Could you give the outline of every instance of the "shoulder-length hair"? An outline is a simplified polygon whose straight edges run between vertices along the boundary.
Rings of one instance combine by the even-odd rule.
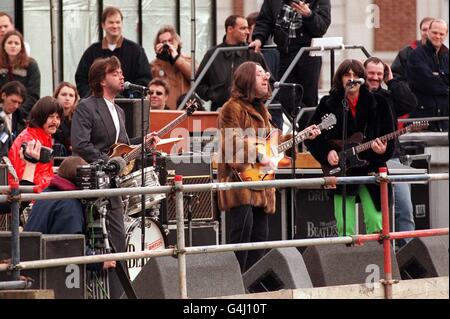
[[[253,62],[245,62],[236,69],[234,74],[231,95],[233,98],[237,98],[251,103],[257,98],[261,98],[256,96],[256,69],[258,65],[261,66],[259,63]],[[270,97],[272,92],[269,85],[268,95],[262,99],[266,99]]]
[[[115,55],[107,58],[100,58],[95,60],[91,66],[89,71],[88,78],[89,85],[91,89],[94,96],[97,97],[103,97],[103,88],[100,83],[105,79],[107,74],[111,73],[120,68],[121,68],[121,64],[119,59]]]
[[[72,116],[75,111],[76,106],[80,98],[79,94],[75,85],[69,82],[63,81],[64,82],[60,82],[56,88],[53,95],[54,98],[57,99],[60,92],[64,87],[67,87],[74,90],[75,95],[75,99],[74,104],[69,114],[69,120],[71,120]]]
[[[342,81],[343,76],[349,72],[351,70],[360,78],[366,79],[365,70],[364,66],[363,65],[360,61],[352,59],[345,59],[339,66],[335,73],[332,83],[332,90],[340,91],[344,89],[344,84]]]
[[[5,68],[11,67],[16,68],[27,68],[30,62],[30,58],[27,53],[26,50],[22,34],[15,30],[13,30],[6,33],[1,43],[0,54],[0,67]],[[21,49],[17,56],[17,57],[13,64],[11,64],[9,57],[5,50],[5,46],[6,42],[10,37],[16,35],[20,40],[21,45]]]
[[[44,124],[46,123],[49,116],[55,113],[59,115],[62,121],[64,115],[62,106],[58,102],[54,97],[49,96],[45,96],[37,101],[31,110],[29,117],[29,127],[36,128],[43,128]]]
[[[181,38],[177,32],[174,26],[170,25],[163,25],[158,31],[154,40],[154,48],[156,52],[156,46],[160,43],[159,38],[162,34],[166,33],[170,33],[172,37],[178,44],[178,50],[181,50],[182,46],[182,42]]]

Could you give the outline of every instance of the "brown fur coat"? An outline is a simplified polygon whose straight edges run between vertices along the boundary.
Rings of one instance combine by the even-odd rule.
[[[239,178],[235,172],[240,172],[253,165],[256,161],[256,157],[248,156],[247,155],[257,151],[246,135],[237,131],[232,134],[227,129],[241,129],[244,131],[247,129],[264,129],[270,133],[271,126],[269,120],[270,115],[264,105],[255,106],[242,100],[231,98],[220,110],[218,121],[218,126],[221,132],[221,151],[220,162],[218,165],[218,177],[220,182],[240,182]],[[251,205],[255,207],[262,207],[266,213],[271,214],[275,213],[276,208],[275,203],[275,187],[262,190],[238,189],[220,191],[218,195],[220,210],[228,211],[232,208],[244,205]],[[236,159],[243,150],[245,157],[243,163],[236,163]],[[227,160],[224,149],[232,150],[232,157]]]

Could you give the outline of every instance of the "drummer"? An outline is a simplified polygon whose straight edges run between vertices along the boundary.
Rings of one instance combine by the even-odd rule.
[[[155,78],[149,83],[148,87],[149,89],[148,94],[148,98],[152,110],[171,110],[167,105],[168,98],[170,92],[168,83],[164,79],[160,78]]]

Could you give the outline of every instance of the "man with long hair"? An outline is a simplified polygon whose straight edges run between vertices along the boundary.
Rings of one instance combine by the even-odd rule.
[[[360,158],[367,161],[368,165],[362,167],[348,168],[346,176],[363,176],[373,172],[378,173],[379,167],[386,167],[386,161],[392,157],[394,149],[394,141],[384,142],[377,138],[394,131],[394,124],[392,112],[385,98],[378,94],[372,94],[367,87],[356,81],[360,79],[366,79],[364,65],[356,60],[347,59],[342,62],[336,72],[332,82],[332,89],[329,95],[322,98],[319,105],[309,123],[319,123],[325,114],[334,113],[338,121],[333,129],[325,132],[315,140],[305,142],[308,149],[319,163],[325,166],[338,166],[342,159],[339,155],[340,148],[336,142],[342,140],[344,121],[344,112],[347,112],[346,133],[348,138],[357,133],[363,134],[364,138],[363,142],[373,141],[369,150],[360,154]],[[345,235],[351,235],[355,234],[356,213],[355,208],[355,203],[357,196],[361,199],[364,215],[364,219],[367,233],[376,233],[382,229],[382,219],[379,186],[372,184],[367,185],[348,185],[346,200],[346,224]],[[342,188],[338,187],[334,193],[334,208],[339,236],[344,235],[342,203],[343,199]],[[348,104],[348,110],[344,110],[343,103]]]
[[[263,103],[265,99],[269,98],[271,93],[269,82],[270,74],[264,70],[262,66],[254,62],[244,62],[235,72],[232,86],[231,97],[223,106],[219,114],[218,125],[221,132],[221,156],[218,166],[218,177],[220,182],[233,182],[240,181],[238,174],[258,163],[262,164],[269,168],[274,168],[272,162],[267,154],[260,153],[253,142],[253,138],[264,138],[271,132],[270,115]],[[230,243],[262,242],[268,240],[268,214],[275,214],[275,188],[268,188],[263,190],[241,189],[235,189],[224,191],[220,191],[218,196],[220,209],[226,212],[231,224],[229,231]],[[242,272],[246,271],[264,255],[264,251],[240,251],[236,253]],[[315,138],[320,132],[314,124],[311,128],[311,134],[309,138]],[[279,138],[283,141],[290,136]]]

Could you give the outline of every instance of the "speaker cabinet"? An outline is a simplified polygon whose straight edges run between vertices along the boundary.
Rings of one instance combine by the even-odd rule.
[[[291,247],[289,248],[273,249],[269,252],[255,264],[243,274],[243,279],[247,292],[252,293],[275,291],[285,289],[312,288],[312,283],[304,262],[302,256],[296,248]]]
[[[199,223],[197,222],[192,224],[191,229],[192,239],[192,243],[190,240],[189,228],[186,224],[184,229],[185,235],[185,246],[198,246],[219,245],[219,222],[213,222]],[[167,237],[168,245],[171,246],[175,246],[177,243],[177,229],[176,225],[168,225],[169,233]]]
[[[384,255],[383,246],[376,242],[369,242],[362,246],[348,247],[345,245],[336,245],[314,246],[308,247],[303,254],[303,258],[314,287],[318,287],[357,284],[362,284],[370,280],[377,282],[384,277]],[[393,249],[391,253],[392,263],[392,271],[393,279],[400,279],[400,273]]]
[[[41,233],[23,232],[20,235],[20,261],[26,261],[39,260],[81,256],[85,255],[85,246],[84,235],[42,235]],[[61,267],[21,271],[21,275],[32,279],[33,281],[31,289],[53,289],[55,294],[55,299],[85,299],[85,265],[69,265]],[[0,260],[5,259],[9,259],[11,255],[11,232],[0,232]],[[0,273],[0,281],[7,281],[11,280],[10,274]]]
[[[397,252],[397,258],[401,274],[402,280],[412,279],[429,278],[445,276],[449,276],[449,254],[448,249],[443,239],[439,237],[429,237],[425,238],[415,238]]]
[[[245,293],[241,274],[239,264],[233,252],[226,252],[222,253],[218,253],[191,255],[186,255],[187,279],[187,292],[189,298],[207,298],[212,297],[236,295]],[[139,299],[175,299],[180,298],[178,267],[178,260],[173,257],[159,257],[150,259],[133,282],[133,286]]]

